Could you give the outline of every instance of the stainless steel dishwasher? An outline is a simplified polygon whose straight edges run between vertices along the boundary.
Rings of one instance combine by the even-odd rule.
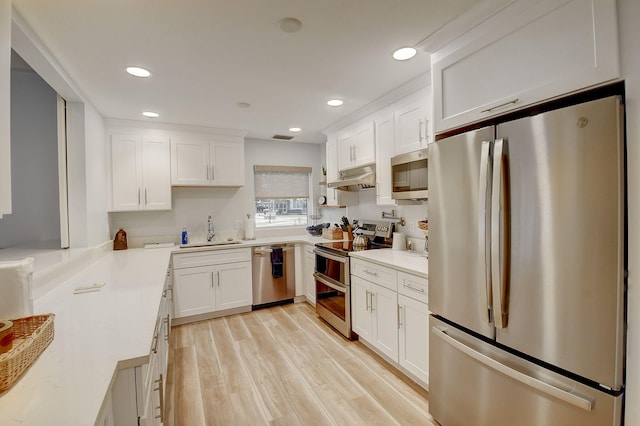
[[[261,246],[252,248],[253,286],[253,309],[257,309],[270,306],[292,302],[295,295],[295,244],[276,244],[278,245]]]

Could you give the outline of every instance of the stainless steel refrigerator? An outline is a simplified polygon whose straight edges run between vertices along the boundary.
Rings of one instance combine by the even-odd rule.
[[[626,258],[624,111],[620,96],[611,96],[500,123],[443,139],[429,146],[429,211],[430,233],[429,279],[430,329],[430,413],[442,426],[519,425],[618,425],[623,420]]]

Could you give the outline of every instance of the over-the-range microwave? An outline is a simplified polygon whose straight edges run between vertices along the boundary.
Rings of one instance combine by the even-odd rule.
[[[424,148],[419,150],[395,156],[391,158],[392,189],[392,198],[399,200],[423,200],[428,198],[428,148]]]

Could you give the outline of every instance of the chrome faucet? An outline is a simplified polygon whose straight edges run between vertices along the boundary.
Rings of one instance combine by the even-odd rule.
[[[213,238],[215,235],[215,233],[211,215],[208,216],[207,225],[207,241],[210,242]]]

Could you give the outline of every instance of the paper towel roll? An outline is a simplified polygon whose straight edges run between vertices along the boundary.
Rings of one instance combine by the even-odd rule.
[[[406,237],[404,233],[396,232],[393,233],[393,238],[392,249],[395,250],[406,250]]]
[[[247,240],[251,240],[255,239],[255,233],[254,235],[255,227],[255,223],[254,218],[249,215],[248,216],[245,220],[245,239]]]
[[[7,319],[14,319],[33,315],[32,281],[33,273],[33,258],[29,257],[22,260],[1,262],[0,263],[0,318]]]

